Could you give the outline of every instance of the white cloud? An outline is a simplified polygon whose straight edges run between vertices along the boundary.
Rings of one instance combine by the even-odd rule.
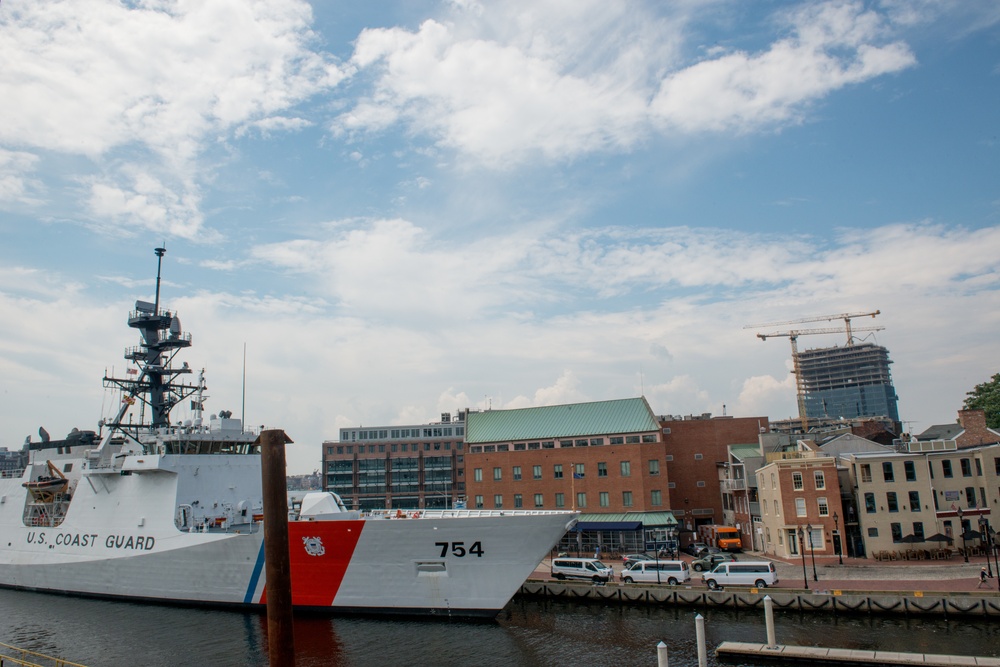
[[[262,0],[251,3],[234,0],[122,3],[111,0],[42,2],[24,3],[0,13],[4,38],[0,43],[0,96],[9,110],[0,126],[0,143],[89,158],[94,175],[77,177],[97,182],[88,195],[96,216],[128,214],[140,227],[190,238],[203,226],[196,183],[203,151],[221,135],[250,126],[269,132],[298,130],[307,121],[283,116],[283,110],[337,84],[345,75],[327,57],[311,50],[311,7],[297,0]],[[114,166],[127,154],[147,162],[140,177],[131,169]],[[0,191],[21,188],[14,175],[0,170]],[[156,181],[151,190],[140,181]]]
[[[909,67],[916,61],[906,44],[891,40],[885,18],[855,2],[810,4],[790,15],[792,36],[779,39],[758,54],[707,49],[701,61],[686,64],[681,61],[684,30],[690,20],[685,4],[676,6],[671,17],[657,17],[640,7],[589,2],[559,3],[506,3],[496,6],[460,4],[446,21],[426,20],[415,32],[400,28],[366,30],[358,38],[352,64],[376,77],[374,92],[336,120],[334,132],[380,131],[402,121],[411,131],[491,166],[505,168],[536,157],[559,161],[592,152],[628,150],[656,127],[668,132],[745,131],[797,121],[805,105],[837,89]]]
[[[39,159],[36,155],[21,151],[8,151],[0,148],[0,202],[17,202],[23,204],[36,204],[39,200],[32,193],[41,189],[41,183],[35,178],[29,177],[28,174],[33,173],[38,165]]]

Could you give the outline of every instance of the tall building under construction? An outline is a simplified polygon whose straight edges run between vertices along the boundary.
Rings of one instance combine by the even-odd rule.
[[[891,379],[889,358],[887,348],[869,343],[856,343],[841,347],[820,348],[798,352],[798,372],[805,416],[811,419],[849,419],[861,417],[889,417],[894,423],[899,421],[896,392]]]

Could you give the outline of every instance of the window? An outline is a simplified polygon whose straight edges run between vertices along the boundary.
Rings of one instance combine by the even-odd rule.
[[[861,481],[865,483],[872,483],[872,477],[871,468],[870,464],[861,464]]]
[[[565,506],[564,495],[563,493],[555,493],[555,504],[557,508],[561,508]]]
[[[969,508],[976,508],[976,496],[974,487],[966,487],[965,491],[967,506]]]
[[[902,532],[900,523],[891,523],[890,528],[893,542],[896,543],[900,542],[902,539]]]
[[[537,509],[543,507],[543,494],[537,493],[534,496],[534,505]]]
[[[617,444],[624,444],[624,437],[620,436],[615,436],[617,437],[610,437],[609,440],[610,444],[614,445]]]
[[[626,436],[626,444],[637,444],[641,441],[640,440],[639,436],[635,435],[636,436]]]
[[[814,477],[815,489],[820,490],[825,489],[825,476],[823,471],[814,471]]]
[[[597,477],[607,477],[607,466],[606,462],[598,462],[597,467]]]
[[[874,538],[878,537],[878,528],[876,527],[869,527],[867,532],[869,537],[873,537]]]
[[[522,494],[515,494],[514,497],[514,507],[517,508],[521,508],[523,507],[523,503]]]
[[[585,464],[581,463],[576,463],[573,467],[574,478],[583,478],[585,475]]]
[[[578,508],[586,508],[587,504],[586,497],[586,493],[582,492],[578,492],[576,495],[576,504]]]
[[[660,490],[651,490],[651,506],[662,506],[662,494]]]
[[[883,471],[883,477],[885,482],[894,482],[894,475],[892,462],[887,461],[882,463]]]
[[[912,461],[904,461],[904,469],[905,477],[906,481],[916,481],[915,463]]]
[[[802,474],[798,472],[793,472],[792,477],[793,489],[797,491],[803,490],[803,478]]]
[[[922,522],[913,522],[913,533],[915,537],[919,538],[919,541],[923,541],[924,537],[924,527]]]
[[[623,507],[632,507],[633,503],[632,496],[632,491],[623,491],[622,495],[623,499]]]
[[[1000,475],[1000,457],[996,457],[994,458],[995,470],[995,474]]]
[[[554,464],[554,479],[563,479],[563,468],[562,464]]]
[[[600,507],[609,507],[609,492],[599,492],[599,501]]]
[[[953,478],[952,464],[950,460],[944,459],[946,460],[942,460],[942,471],[945,478]]]
[[[963,477],[971,477],[972,475],[971,463],[970,459],[964,458],[960,460],[960,464]]]
[[[697,460],[702,460],[703,458],[703,454],[699,453],[697,453],[694,455],[694,459]]]
[[[483,508],[484,504],[483,503],[483,496],[481,495],[476,495],[475,498],[475,504],[476,508]]]
[[[806,502],[804,498],[799,497],[795,499],[796,517],[803,517],[807,516]]]
[[[474,481],[477,482],[482,482],[483,478],[482,473],[482,468],[475,468],[474,471]]]
[[[887,492],[886,495],[887,508],[889,512],[898,512],[897,495],[895,492]]]
[[[983,474],[982,462],[981,459],[977,458],[976,460],[975,458],[976,470],[976,475],[978,476],[982,476]]]
[[[629,477],[631,473],[630,472],[630,461],[621,461],[620,464],[621,477]]]
[[[918,491],[909,491],[909,504],[911,512],[920,512],[921,510],[920,500]]]
[[[659,460],[654,459],[648,461],[649,467],[649,475],[659,475],[660,471]]]
[[[826,496],[817,498],[818,510],[819,515],[824,517],[829,515],[829,508]]]
[[[542,465],[533,465],[533,479],[538,480],[542,479]]]
[[[874,493],[870,492],[864,494],[866,512],[871,514],[877,512],[875,497]]]
[[[775,473],[772,472],[770,476],[771,478],[771,486],[772,490],[776,488],[776,482]]]
[[[503,498],[501,494],[495,494],[494,497],[494,507],[498,509],[502,508],[503,504]]]
[[[500,481],[502,478],[502,468],[500,467],[494,467],[493,472],[493,477],[494,481]]]
[[[514,481],[520,481],[522,478],[522,470],[521,466],[513,466],[512,474]]]
[[[778,501],[775,499],[773,502],[774,512],[775,516],[780,516]]]

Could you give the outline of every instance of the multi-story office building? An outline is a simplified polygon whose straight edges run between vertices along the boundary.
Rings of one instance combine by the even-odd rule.
[[[429,424],[341,428],[339,441],[324,441],[324,489],[339,494],[347,506],[361,509],[401,508],[406,509],[429,508],[447,509],[463,504],[465,493],[464,456],[465,414],[463,410],[453,419],[450,413],[443,413],[441,421]]]
[[[798,352],[798,365],[799,379],[806,416],[811,419],[851,419],[857,417],[887,417],[894,422],[899,421],[896,393],[892,381],[889,367],[891,363],[886,348],[868,342],[841,347],[821,348]]]

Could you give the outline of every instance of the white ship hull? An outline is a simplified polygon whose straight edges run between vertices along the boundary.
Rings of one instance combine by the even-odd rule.
[[[233,508],[260,507],[259,457],[126,455],[117,471],[82,470],[66,515],[58,526],[24,525],[25,507],[31,499],[22,484],[25,479],[0,479],[0,524],[4,541],[0,544],[0,586],[73,594],[176,603],[252,606],[266,603],[263,532],[258,522],[236,523]],[[315,521],[305,517],[289,522],[292,598],[295,607],[384,613],[492,616],[502,609],[541,560],[575,520],[576,513],[481,512],[457,510],[357,518],[357,512]],[[178,507],[212,506],[211,529],[178,527]],[[71,468],[86,465],[78,458]]]

